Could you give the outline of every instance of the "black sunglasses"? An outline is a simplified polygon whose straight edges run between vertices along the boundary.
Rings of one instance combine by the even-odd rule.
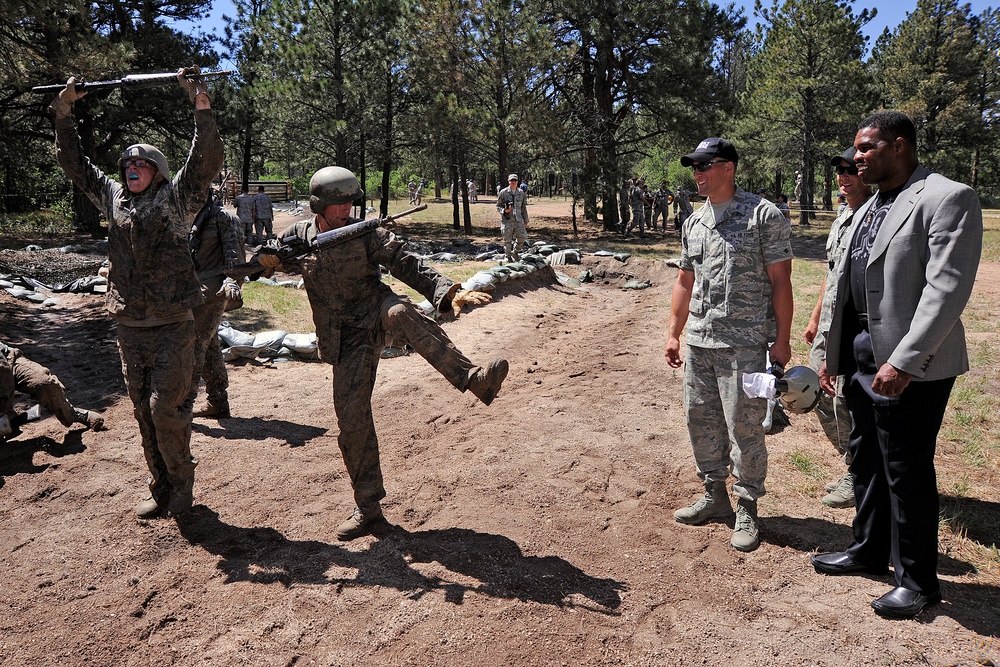
[[[857,166],[849,166],[837,165],[836,170],[838,175],[844,175],[845,173],[853,176],[857,176],[859,172]]]
[[[703,173],[711,169],[714,165],[726,162],[730,162],[727,160],[718,160],[714,161],[692,164],[691,166],[692,170]]]

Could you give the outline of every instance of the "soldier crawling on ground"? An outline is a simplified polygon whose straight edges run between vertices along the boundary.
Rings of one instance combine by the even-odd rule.
[[[65,387],[49,369],[25,357],[19,349],[11,347],[0,341],[0,442],[4,441],[21,425],[30,420],[27,413],[17,412],[13,406],[16,391],[27,394],[55,416],[67,428],[77,422],[95,431],[105,430],[103,417],[98,413],[74,407],[66,397]]]

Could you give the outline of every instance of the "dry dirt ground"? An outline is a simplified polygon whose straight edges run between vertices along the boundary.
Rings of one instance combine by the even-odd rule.
[[[764,526],[762,547],[746,555],[729,547],[732,521],[692,527],[675,523],[671,513],[699,494],[681,404],[681,377],[661,357],[673,270],[656,261],[631,259],[625,265],[604,259],[607,281],[573,290],[545,280],[502,291],[496,302],[443,325],[452,338],[475,361],[505,354],[512,366],[503,390],[490,408],[455,390],[418,356],[384,360],[373,398],[388,494],[384,507],[390,526],[350,543],[337,543],[332,532],[353,508],[350,489],[337,446],[329,366],[317,363],[230,366],[232,419],[194,421],[192,447],[198,461],[195,510],[179,520],[136,520],[132,507],[143,497],[146,478],[137,429],[121,378],[113,329],[97,296],[64,296],[62,307],[47,310],[0,295],[1,332],[63,378],[75,403],[104,410],[110,431],[64,430],[53,417],[29,424],[0,450],[0,659],[2,665],[414,665],[926,665],[1000,665],[1000,596],[995,579],[942,552],[943,603],[909,622],[876,617],[868,603],[891,587],[889,577],[823,577],[810,568],[809,554],[847,546],[852,510],[831,510],[818,503],[824,481],[839,475],[838,462],[812,416],[793,416],[793,427],[769,439],[771,491],[759,504]],[[807,477],[788,462],[792,452],[804,452],[826,467],[823,477]],[[654,288],[634,293],[620,290],[622,272],[651,279]],[[996,511],[996,496],[981,509]]]

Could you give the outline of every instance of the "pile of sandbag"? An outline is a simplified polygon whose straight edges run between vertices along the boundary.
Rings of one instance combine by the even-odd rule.
[[[222,347],[222,356],[225,361],[260,358],[272,360],[290,360],[313,361],[319,359],[316,334],[291,334],[281,330],[266,331],[255,334],[240,331],[233,328],[225,321],[219,325],[218,334]]]

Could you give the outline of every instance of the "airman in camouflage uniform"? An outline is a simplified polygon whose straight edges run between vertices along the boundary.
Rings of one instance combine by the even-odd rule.
[[[630,192],[630,202],[632,218],[626,229],[626,234],[632,232],[630,231],[638,226],[640,238],[645,235],[645,218],[644,211],[645,205],[643,188],[646,183],[642,180],[636,180]]]
[[[632,183],[631,179],[626,179],[623,184],[619,194],[619,204],[620,222],[619,227],[620,233],[625,234],[628,230],[628,226],[630,219],[630,199],[632,187]]]
[[[681,187],[675,196],[674,202],[675,230],[680,233],[684,224],[693,212],[693,208],[690,202],[690,195],[686,189]]]
[[[832,157],[831,164],[838,168],[838,183],[842,193],[846,192],[847,202],[831,226],[826,245],[828,272],[805,334],[805,340],[811,344],[809,366],[818,373],[826,358],[827,340],[833,316],[833,307],[837,295],[838,267],[849,243],[853,222],[853,214],[871,195],[871,188],[865,185],[858,174],[854,156],[856,152],[852,146],[840,156]],[[815,408],[815,412],[823,430],[848,467],[841,478],[827,485],[828,494],[821,500],[825,504],[838,509],[855,506],[854,478],[849,468],[853,458],[849,449],[849,439],[852,423],[843,393],[843,376],[836,382],[836,395],[832,397],[823,392]]]
[[[192,405],[189,396],[194,359],[194,309],[202,304],[201,286],[190,256],[189,236],[195,216],[205,203],[210,184],[223,167],[223,147],[204,81],[186,76],[197,70],[179,70],[178,80],[194,105],[195,134],[187,161],[171,181],[165,156],[153,146],[138,143],[127,148],[119,163],[124,186],[106,176],[83,155],[71,107],[85,93],[77,91],[72,77],[53,103],[57,158],[69,177],[109,221],[109,287],[106,306],[118,325],[118,341],[124,377],[140,430],[145,457],[151,474],[150,497],[135,507],[140,518],[180,514],[192,507],[195,461],[190,450]]]
[[[255,206],[254,197],[250,195],[248,185],[243,185],[241,194],[234,199],[233,205],[236,211],[238,217],[243,226],[243,235],[245,240],[249,241],[254,239],[254,216]]]
[[[381,226],[371,232],[305,257],[298,262],[312,308],[321,359],[333,366],[333,400],[339,428],[338,442],[353,486],[356,510],[336,531],[339,540],[350,540],[369,532],[371,524],[383,520],[380,501],[385,495],[371,403],[377,368],[387,335],[392,337],[397,345],[408,344],[461,392],[469,390],[487,405],[493,401],[509,368],[505,359],[495,359],[485,368],[475,365],[456,348],[439,325],[381,281],[382,268],[423,295],[441,311],[451,310],[457,315],[463,306],[489,302],[488,294],[460,291],[460,285],[426,266],[407,251],[406,243]],[[352,202],[364,193],[353,173],[340,167],[326,167],[313,175],[310,185],[310,207],[316,217],[294,224],[283,231],[280,238],[312,244],[318,234],[359,221],[348,217]],[[275,267],[281,264],[277,256],[261,254],[258,259],[261,265]]]
[[[230,413],[228,398],[228,375],[222,356],[218,336],[218,328],[225,311],[241,301],[241,288],[237,282],[224,276],[223,270],[245,261],[244,241],[241,220],[221,208],[221,203],[210,195],[209,200],[199,213],[192,228],[190,241],[193,261],[201,283],[204,303],[194,309],[195,332],[194,365],[190,400],[194,404],[200,380],[204,377],[207,404],[193,415],[199,417],[229,418]]]
[[[47,368],[26,358],[19,349],[11,347],[0,341],[0,442],[12,433],[11,429],[18,426],[26,421],[25,416],[15,412],[13,405],[15,392],[24,392],[55,416],[63,425],[68,427],[75,423],[80,423],[95,431],[104,430],[104,419],[98,413],[75,408],[66,397],[65,387],[57,377]]]
[[[526,205],[528,195],[518,186],[519,180],[517,174],[510,174],[508,180],[509,185],[498,193],[497,209],[501,214],[501,232],[506,258],[508,262],[521,260],[516,248],[527,245],[527,231],[528,217]]]
[[[773,204],[734,186],[738,155],[729,140],[712,137],[700,143],[696,151],[681,158],[682,165],[694,168],[699,191],[709,199],[684,225],[679,275],[672,294],[671,315],[665,353],[669,364],[675,368],[682,366],[680,336],[686,325],[686,361],[684,375],[684,402],[698,476],[706,486],[705,497],[674,513],[678,522],[696,524],[733,514],[725,484],[731,470],[736,480],[733,489],[738,498],[737,521],[731,545],[742,551],[754,550],[760,544],[756,500],[765,493],[767,460],[762,423],[766,409],[766,402],[746,397],[741,387],[743,374],[764,371],[769,340],[771,360],[784,366],[790,359],[790,328],[792,311],[790,226]]]
[[[669,216],[673,193],[669,188],[666,181],[662,181],[660,189],[655,194],[655,198],[650,225],[652,231],[657,231],[657,220],[662,215],[661,223],[663,232],[667,232],[667,220]]]

